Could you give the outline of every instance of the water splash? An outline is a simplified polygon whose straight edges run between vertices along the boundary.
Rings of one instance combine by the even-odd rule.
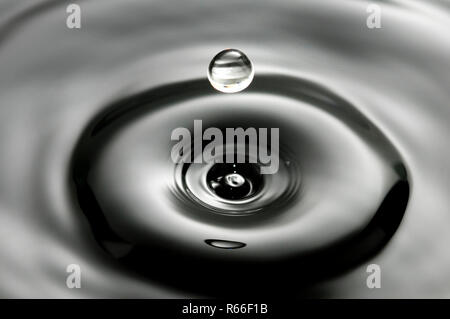
[[[283,276],[294,276],[293,271],[308,272],[308,281],[324,277],[324,270],[312,275],[307,269],[318,269],[327,264],[334,264],[332,271],[348,268],[380,250],[395,232],[402,218],[409,199],[409,184],[406,167],[398,151],[380,130],[353,105],[337,94],[309,80],[278,75],[262,75],[255,78],[253,87],[238,95],[215,95],[209,90],[207,81],[200,79],[160,87],[131,96],[108,107],[102,115],[88,127],[73,156],[73,173],[80,205],[101,245],[114,256],[108,244],[113,237],[115,242],[129,245],[131,250],[120,258],[128,267],[154,279],[165,281],[167,277],[153,270],[159,259],[161,268],[167,267],[167,259],[176,264],[183,260],[184,268],[178,270],[176,278],[180,285],[188,289],[187,274],[203,276],[211,271],[228,270],[218,290],[227,291],[243,276],[250,280],[258,277],[253,270],[259,262],[268,264],[273,269],[283,268]],[[168,140],[173,129],[194,122],[194,118],[201,118],[205,127],[266,127],[270,124],[280,128],[280,167],[276,174],[261,175],[257,163],[173,162],[169,155],[168,143],[152,137],[160,135]],[[247,244],[240,254],[228,254],[221,250],[213,253],[204,242],[210,238],[219,238]],[[246,181],[239,187],[226,186],[226,176],[237,173]],[[214,282],[196,283],[196,289],[218,293]],[[247,148],[228,148],[224,144],[214,155],[224,159],[224,152]],[[234,271],[232,265],[237,264],[245,265]],[[349,189],[359,189],[356,197]],[[332,226],[333,232],[322,232]]]

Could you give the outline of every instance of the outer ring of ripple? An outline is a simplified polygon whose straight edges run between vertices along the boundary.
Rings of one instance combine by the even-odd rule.
[[[178,98],[189,98],[212,93],[208,82],[204,78],[161,86],[124,99],[112,105],[92,120],[80,138],[74,151],[69,176],[70,181],[75,187],[75,196],[83,213],[89,221],[94,236],[102,248],[118,261],[118,266],[134,274],[143,275],[151,280],[176,287],[219,296],[234,296],[252,294],[277,295],[306,294],[312,283],[333,276],[360,264],[376,254],[387,244],[398,228],[405,212],[409,198],[410,186],[406,167],[400,159],[394,168],[398,175],[398,180],[388,192],[371,221],[361,232],[326,249],[312,252],[309,256],[295,257],[276,261],[226,262],[222,260],[206,257],[201,260],[157,243],[145,247],[127,242],[110,227],[87,181],[87,176],[90,170],[90,157],[98,144],[97,135],[123,116],[134,117],[146,112],[144,105],[151,103],[153,108],[159,108],[171,102],[171,97],[167,92],[182,92]],[[263,75],[255,78],[251,90],[257,92],[263,92],[270,89],[273,94],[278,94],[306,100],[325,109],[334,107],[336,102],[352,110],[355,114],[349,119],[364,129],[374,130],[384,136],[376,127],[364,127],[368,120],[351,104],[327,89],[307,80],[279,75]],[[298,87],[294,90],[286,90],[284,83],[298,82]],[[399,159],[400,155],[386,138],[389,145],[387,152],[397,153]],[[320,95],[332,97],[332,100],[320,98]]]

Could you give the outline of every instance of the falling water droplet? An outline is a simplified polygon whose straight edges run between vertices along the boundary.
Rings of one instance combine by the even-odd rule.
[[[244,53],[236,49],[227,49],[218,53],[211,61],[208,70],[208,78],[212,86],[219,91],[226,93],[234,93],[242,91],[249,86],[253,79],[254,73],[252,63]]]

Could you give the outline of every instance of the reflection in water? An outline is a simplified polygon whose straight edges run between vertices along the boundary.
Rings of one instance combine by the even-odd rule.
[[[0,227],[3,240],[0,249],[0,295],[23,297],[166,297],[226,294],[230,285],[239,285],[242,294],[253,290],[261,294],[286,293],[302,296],[337,297],[449,297],[450,257],[445,246],[448,239],[449,178],[447,145],[450,56],[448,3],[429,1],[383,1],[383,29],[365,28],[367,1],[235,1],[219,2],[181,1],[173,6],[164,1],[87,0],[82,2],[83,22],[81,30],[70,30],[64,26],[65,8],[56,1],[29,2],[5,1],[1,5],[0,90],[0,150]],[[260,176],[250,167],[239,167],[239,173],[248,181],[231,190],[220,178],[235,173],[227,167],[213,168],[205,164],[174,164],[170,158],[170,132],[177,127],[190,127],[195,119],[202,119],[204,127],[280,127],[280,168],[277,174]],[[256,73],[253,82],[245,91],[231,95],[213,91],[204,72],[212,57],[226,47],[237,47],[250,56]],[[382,289],[367,290],[365,265],[379,263],[383,271]],[[68,290],[65,284],[66,266],[73,263],[81,265],[83,289]],[[210,186],[213,179],[220,188]]]

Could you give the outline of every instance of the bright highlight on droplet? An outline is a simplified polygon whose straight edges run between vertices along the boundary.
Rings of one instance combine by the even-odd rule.
[[[225,176],[225,180],[228,185],[232,187],[239,187],[243,185],[245,183],[245,179],[240,175],[235,173],[231,174],[229,174]]]
[[[218,53],[211,61],[208,70],[208,78],[212,86],[219,91],[226,93],[234,93],[242,91],[249,86],[253,79],[254,73],[252,63],[244,53],[236,49],[227,49]]]

